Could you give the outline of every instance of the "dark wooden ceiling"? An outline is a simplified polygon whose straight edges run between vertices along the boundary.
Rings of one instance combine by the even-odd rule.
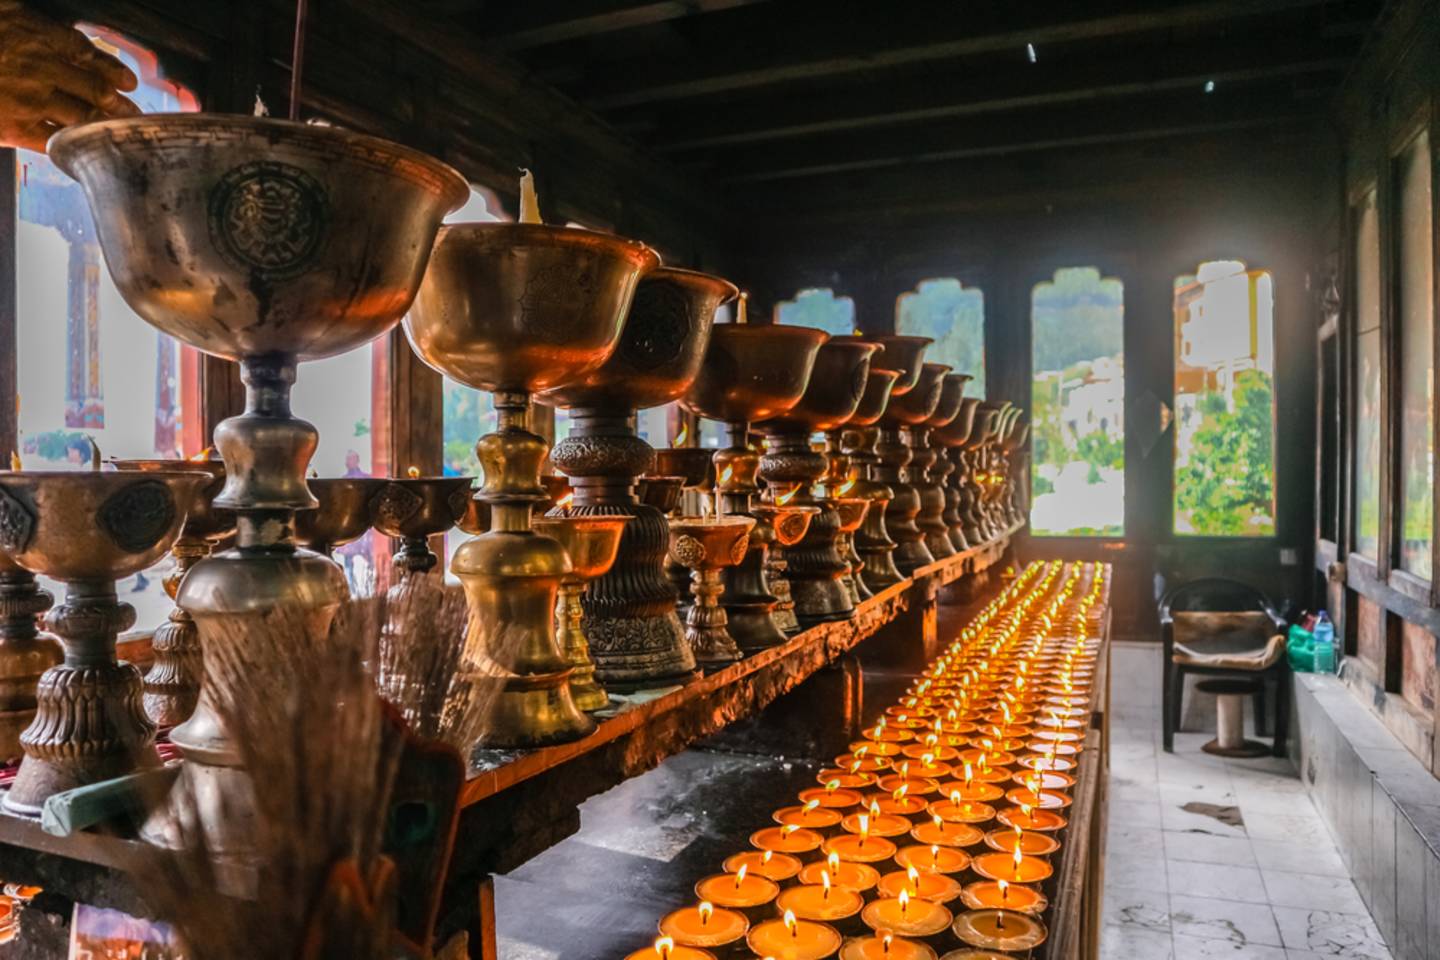
[[[972,0],[616,0],[430,0],[426,9],[480,39],[481,50],[515,59],[535,79],[558,89],[655,154],[716,189],[785,201],[832,195],[837,184],[862,184],[861,194],[900,180],[917,185],[956,180],[958,169],[999,170],[1033,155],[1099,158],[1159,142],[1264,140],[1322,117],[1383,3],[1379,0],[1035,0],[1007,3]]]

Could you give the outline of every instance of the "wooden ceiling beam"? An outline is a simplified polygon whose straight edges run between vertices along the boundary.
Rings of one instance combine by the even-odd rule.
[[[1036,47],[1150,32],[1180,30],[1318,6],[1330,0],[1190,0],[1106,15],[1080,15],[1057,21],[1053,7],[1038,4],[1003,7],[1003,12],[987,17],[980,13],[945,17],[945,6],[910,4],[900,16],[888,5],[875,5],[879,19],[866,23],[845,23],[826,34],[823,13],[817,21],[816,43],[766,45],[761,37],[740,57],[730,47],[701,58],[620,72],[624,79],[610,85],[598,84],[583,99],[589,106],[604,110],[705,96],[790,82],[947,60],[1008,50],[1023,51],[1028,43]]]
[[[920,123],[925,123],[1011,111],[1079,104],[1179,91],[1199,91],[1210,81],[1223,94],[1235,86],[1309,75],[1339,75],[1350,65],[1351,57],[1337,55],[1333,47],[1317,56],[1306,50],[1280,61],[1273,56],[1263,59],[1259,50],[1247,50],[1245,56],[1221,55],[1205,69],[1199,57],[1167,56],[1168,69],[1156,70],[1150,63],[1114,62],[1079,71],[1073,66],[1032,74],[1028,71],[989,77],[956,79],[953,86],[930,79],[899,90],[892,84],[882,91],[861,92],[854,95],[792,99],[711,110],[671,122],[631,118],[632,129],[645,131],[647,142],[660,153],[678,153]],[[626,118],[616,118],[617,126],[626,129]]]
[[[1187,110],[1163,100],[1138,106],[1127,103],[1107,111],[1033,112],[915,130],[905,136],[844,138],[837,136],[821,143],[807,142],[785,150],[747,150],[717,156],[718,178],[731,185],[812,178],[955,161],[1003,157],[1257,129],[1309,121],[1319,114],[1317,105],[1298,107],[1277,102],[1277,98],[1260,96],[1231,103],[1214,103],[1197,93],[1194,107]]]
[[[529,0],[509,5],[514,17],[505,17],[497,11],[487,11],[481,32],[487,49],[511,53],[590,36],[670,21],[694,15],[733,9],[759,3],[765,0],[653,0],[649,3],[630,0],[558,0],[551,2]]]

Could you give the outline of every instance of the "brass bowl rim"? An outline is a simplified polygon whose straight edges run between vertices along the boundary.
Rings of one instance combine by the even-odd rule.
[[[454,167],[419,150],[391,140],[336,126],[325,126],[278,118],[209,112],[189,113],[166,112],[97,121],[69,127],[56,132],[48,141],[46,151],[52,161],[65,173],[76,179],[68,164],[78,150],[105,134],[130,133],[133,128],[159,125],[171,129],[208,129],[225,128],[263,131],[273,142],[278,134],[302,144],[309,140],[332,140],[378,152],[391,153],[429,169],[448,186],[448,211],[459,209],[469,197],[471,188],[468,180]]]
[[[629,258],[639,268],[641,280],[661,266],[660,254],[644,242],[615,234],[574,227],[500,221],[464,221],[442,224],[437,233],[435,243],[437,247],[453,234],[459,236],[512,233],[520,236],[510,238],[509,247],[549,244],[555,246],[591,246],[610,247],[613,251]]]
[[[662,265],[662,263],[643,276],[641,280],[669,278],[708,283],[720,287],[722,294],[721,305],[731,302],[739,296],[739,289],[733,282],[714,274],[683,267]]]
[[[183,470],[96,470],[92,469],[60,470],[34,470],[25,468],[20,470],[0,469],[0,480],[22,479],[81,478],[113,478],[134,481],[145,479],[187,477],[203,478],[209,480],[214,479],[213,475],[201,469]]]
[[[752,526],[756,523],[755,518],[739,514],[728,514],[720,517],[701,515],[684,515],[667,518],[667,522],[672,528],[678,526],[686,526],[704,528],[715,528],[747,525]]]
[[[729,337],[756,337],[759,330],[773,336],[773,331],[784,331],[780,336],[791,337],[802,341],[807,340],[813,341],[817,348],[830,340],[832,335],[815,328],[789,324],[755,323],[739,323],[731,321],[714,323],[712,327],[712,341],[717,334]]]

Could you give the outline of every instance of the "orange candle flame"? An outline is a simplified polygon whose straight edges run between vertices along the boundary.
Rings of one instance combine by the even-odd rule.
[[[1003,879],[999,879],[997,883],[1001,896],[1002,904],[1008,900],[1008,891],[1009,883]]]
[[[723,486],[731,481],[734,473],[733,466],[727,465],[720,475],[719,480],[719,484]]]
[[[892,943],[894,938],[893,934],[886,932],[882,938],[882,952],[887,955],[890,953]]]
[[[898,899],[900,908],[900,912],[902,917],[906,916],[910,900],[909,891],[903,888],[899,892]]]
[[[821,873],[823,889],[822,899],[828,900],[831,890],[831,880],[829,871],[822,868]]]
[[[670,960],[671,955],[674,948],[674,941],[671,937],[663,936],[656,939],[654,946],[655,951],[662,960]]]
[[[868,837],[870,829],[870,819],[868,815],[861,813],[858,817],[858,821],[860,841],[860,845],[863,846]]]
[[[783,922],[785,926],[790,932],[793,938],[798,936],[798,923],[793,910],[786,910],[783,917]]]
[[[774,855],[773,850],[764,850],[762,857],[762,863],[768,865],[771,861]]]
[[[912,864],[907,871],[907,879],[912,890],[913,888],[918,896],[919,891],[918,888],[920,877],[919,872]]]
[[[738,890],[743,882],[747,872],[748,864],[742,864],[736,874],[734,882],[734,887]]]
[[[569,508],[574,499],[574,492],[571,491],[561,498],[556,504],[558,508],[564,510]]]
[[[684,447],[689,435],[688,423],[682,423],[680,430],[671,442],[672,447]]]
[[[1023,860],[1023,854],[1021,848],[1017,845],[1013,856],[1014,872],[1017,879],[1019,879]]]
[[[828,856],[826,861],[828,870],[837,873],[839,872],[840,864],[840,859],[838,853],[832,851]]]
[[[836,494],[838,496],[845,496],[855,485],[858,479],[852,478],[837,489]]]
[[[411,479],[419,478],[421,474],[419,468],[413,465],[407,468],[407,477]]]
[[[707,901],[701,901],[697,907],[702,926],[708,925],[708,922],[714,910],[714,905]]]
[[[208,446],[201,451],[188,459],[189,462],[200,463],[208,461],[213,451],[213,447]]]

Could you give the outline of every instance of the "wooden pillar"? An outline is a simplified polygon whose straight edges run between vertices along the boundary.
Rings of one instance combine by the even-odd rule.
[[[9,468],[8,453],[18,450],[18,361],[16,263],[17,190],[15,180],[15,150],[0,148],[0,457],[6,457],[2,466]]]

